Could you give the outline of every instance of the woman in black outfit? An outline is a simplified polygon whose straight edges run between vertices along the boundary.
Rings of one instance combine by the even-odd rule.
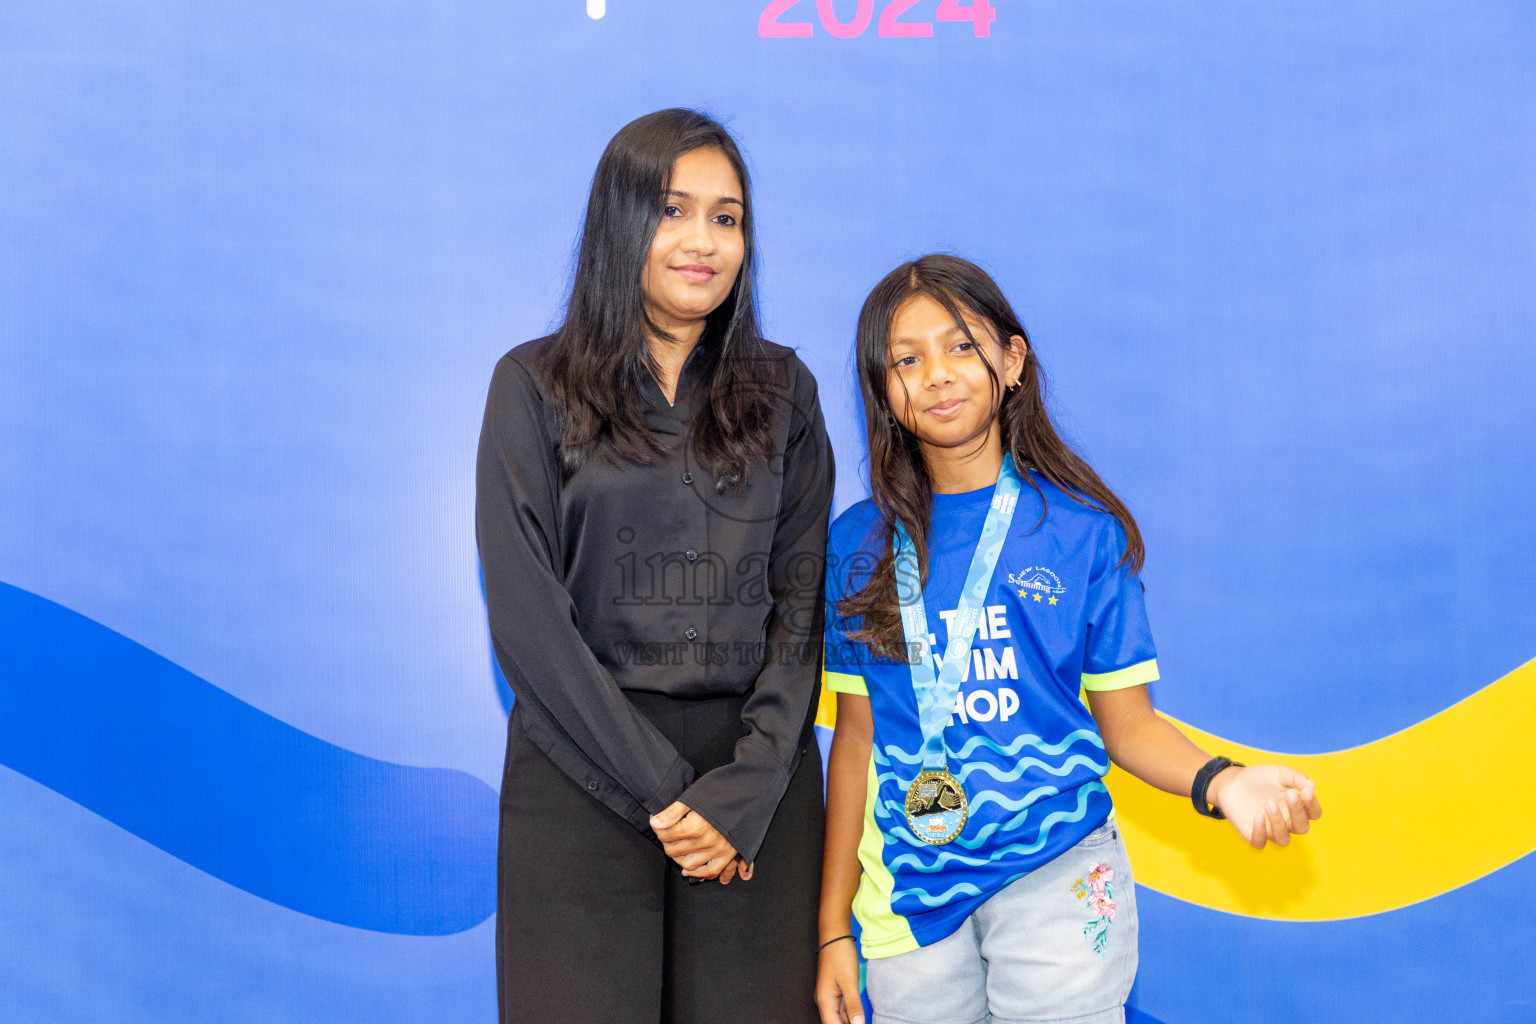
[[[809,1024],[817,1019],[812,999],[822,831],[821,768],[812,726],[819,677],[823,557],[834,471],[812,376],[792,351],[761,339],[754,304],[752,211],[746,171],[733,139],[718,124],[690,110],[666,110],[640,118],[617,133],[598,162],[565,323],[555,334],[517,347],[499,361],[491,384],[477,463],[477,531],[495,654],[515,694],[501,798],[497,959],[501,1021],[573,1024]]]

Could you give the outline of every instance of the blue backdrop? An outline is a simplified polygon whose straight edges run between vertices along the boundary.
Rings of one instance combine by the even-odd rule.
[[[897,260],[939,247],[975,257],[998,276],[1026,320],[1050,375],[1061,421],[1139,516],[1149,547],[1145,581],[1164,676],[1155,699],[1177,718],[1253,746],[1307,754],[1355,746],[1416,724],[1536,657],[1536,417],[1536,60],[1536,12],[1516,2],[1165,4],[1000,0],[991,23],[950,1],[552,2],[57,0],[0,6],[0,883],[0,1021],[494,1021],[492,852],[506,713],[489,652],[472,530],[474,449],[488,376],[498,354],[556,322],[591,170],[609,136],[632,117],[666,105],[702,106],[738,131],[756,180],[767,326],[817,373],[839,463],[838,510],[864,495],[860,417],[848,358],[862,295]],[[1536,1019],[1530,904],[1536,861],[1529,855],[1471,884],[1390,913],[1323,923],[1240,917],[1146,891],[1137,1011],[1168,1024],[1416,1019],[1508,1022]],[[1435,831],[1428,806],[1402,816],[1402,831]],[[1362,850],[1359,885],[1389,887]],[[1523,786],[1531,755],[1492,776]]]

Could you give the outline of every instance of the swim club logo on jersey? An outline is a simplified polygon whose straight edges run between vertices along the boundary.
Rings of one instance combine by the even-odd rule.
[[[1058,603],[1059,595],[1067,593],[1058,576],[1051,569],[1041,566],[1030,566],[1021,572],[1009,574],[1007,578],[1009,583],[1018,589],[1018,597],[1054,606]]]

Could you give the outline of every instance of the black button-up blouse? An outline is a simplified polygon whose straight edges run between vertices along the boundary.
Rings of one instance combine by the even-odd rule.
[[[648,817],[680,799],[722,832],[744,858],[754,859],[781,797],[809,742],[820,673],[824,555],[834,469],[812,375],[789,348],[767,345],[774,381],[766,394],[773,407],[774,458],[749,467],[748,484],[739,493],[720,495],[687,440],[695,408],[708,394],[688,359],[671,406],[654,381],[646,381],[647,424],[671,449],[649,466],[594,457],[562,484],[557,451],[558,428],[537,361],[549,338],[516,347],[497,363],[490,388],[478,455],[477,532],[494,652],[516,698],[508,743],[527,735],[571,778],[649,837]],[[685,699],[747,694],[734,761],[700,776],[624,695],[639,691]]]

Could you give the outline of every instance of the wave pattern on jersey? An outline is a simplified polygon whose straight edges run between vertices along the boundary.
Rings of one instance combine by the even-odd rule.
[[[914,900],[928,908],[942,906],[948,898],[934,891],[941,887],[951,894],[978,895],[991,888],[996,880],[988,876],[986,889],[967,879],[970,868],[983,872],[1010,858],[1028,858],[1046,848],[1056,825],[1081,822],[1091,813],[1107,814],[1110,800],[1100,778],[1109,765],[1080,751],[1086,746],[1102,756],[1103,742],[1094,730],[1076,730],[1057,743],[1046,743],[1037,735],[1025,734],[1002,744],[989,737],[971,736],[951,757],[951,763],[966,761],[956,772],[961,781],[976,779],[968,789],[971,819],[963,835],[940,849],[922,842],[906,827],[904,795],[914,776],[898,767],[918,764],[921,760],[893,745],[875,746],[871,753],[877,770],[873,812],[883,828],[886,865],[904,887],[893,892],[893,901]],[[1020,795],[1017,787],[972,789],[978,782],[1015,783],[1024,778],[1037,784]],[[911,876],[932,875],[947,869],[946,875],[929,886]],[[978,850],[1014,836],[1017,840],[977,854]],[[1026,749],[1045,756],[1020,756]],[[1073,775],[1083,780],[1074,785],[1067,782]],[[1042,814],[1038,805],[1044,802],[1048,809]]]
[[[1100,783],[1090,783],[1079,788],[1077,804],[1073,810],[1054,811],[1044,817],[1035,842],[1010,844],[996,850],[987,857],[971,857],[956,853],[946,848],[940,850],[937,857],[927,864],[911,853],[902,853],[888,863],[893,870],[899,866],[908,866],[921,873],[931,873],[939,871],[947,864],[979,867],[991,864],[1008,856],[1034,854],[1047,845],[1052,827],[1057,824],[1081,821],[1089,812],[1090,797],[1095,792],[1107,794],[1107,789]],[[913,843],[919,842],[908,830],[899,827],[895,830]]]

